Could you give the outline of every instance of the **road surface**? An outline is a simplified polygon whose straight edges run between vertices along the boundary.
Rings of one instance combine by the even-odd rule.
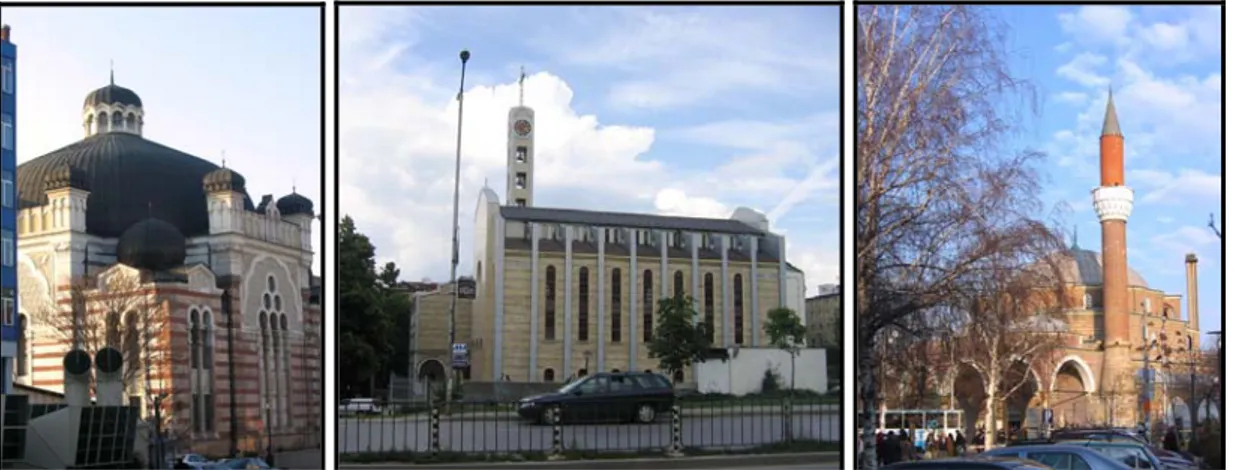
[[[553,427],[527,424],[513,419],[473,417],[466,419],[443,419],[440,424],[439,444],[442,451],[455,452],[506,452],[551,451],[553,443]],[[684,447],[709,448],[737,448],[784,442],[785,419],[778,413],[714,416],[686,416],[681,420]],[[361,419],[347,418],[338,421],[338,453],[353,453],[401,451],[426,452],[430,450],[431,433],[428,420],[419,418],[379,419]],[[670,446],[672,433],[669,419],[648,425],[630,424],[562,425],[562,445],[565,450],[608,451],[630,451],[664,449]],[[793,437],[807,440],[840,441],[841,415],[829,412],[794,413],[790,420]]]

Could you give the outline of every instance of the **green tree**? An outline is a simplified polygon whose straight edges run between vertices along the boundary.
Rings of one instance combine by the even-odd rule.
[[[392,328],[390,317],[385,314],[377,287],[377,276],[374,259],[375,249],[368,237],[357,231],[354,221],[350,216],[344,216],[338,228],[338,309],[337,319],[339,338],[339,350],[338,377],[345,394],[358,394],[360,390],[366,390],[370,396],[374,393],[376,377],[381,373],[393,351],[387,334]]]
[[[805,340],[807,330],[798,314],[792,309],[785,307],[778,307],[768,311],[767,318],[763,326],[764,331],[768,338],[771,345],[786,352],[790,355],[791,372],[790,377],[790,391],[795,391],[795,361]]]
[[[378,291],[378,297],[380,301],[380,309],[392,326],[387,331],[387,340],[392,350],[379,376],[387,381],[393,374],[414,376],[410,370],[411,355],[410,350],[410,324],[411,300],[407,292],[397,289],[401,272],[394,262],[386,262],[377,276],[378,283],[375,287]]]
[[[711,346],[711,329],[705,322],[696,322],[697,314],[694,307],[695,301],[692,297],[679,295],[673,297],[660,299],[658,303],[656,323],[652,340],[648,348],[651,356],[659,361],[659,367],[671,374],[681,371],[690,364],[704,361]]]

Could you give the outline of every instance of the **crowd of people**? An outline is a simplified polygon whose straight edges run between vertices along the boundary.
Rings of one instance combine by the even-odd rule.
[[[905,461],[926,460],[966,455],[969,451],[969,443],[961,432],[957,431],[944,433],[940,431],[927,431],[925,437],[923,446],[918,446],[907,430],[881,432],[876,435],[875,451],[880,465],[887,465]],[[859,453],[864,450],[859,439]],[[984,439],[983,435],[977,438]],[[972,442],[980,442],[978,439]]]

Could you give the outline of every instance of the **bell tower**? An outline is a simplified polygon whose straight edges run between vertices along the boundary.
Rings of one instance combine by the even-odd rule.
[[[1126,237],[1126,225],[1133,208],[1133,191],[1124,184],[1124,140],[1119,126],[1111,89],[1109,93],[1100,142],[1100,186],[1092,191],[1094,209],[1101,225],[1102,238],[1104,355],[1102,369],[1102,391],[1117,393],[1113,388],[1120,373],[1125,373],[1122,366],[1130,360],[1130,315]]]
[[[526,74],[521,69],[519,81],[519,105],[511,108],[508,115],[507,162],[507,190],[505,204],[511,206],[532,206],[534,194],[534,139],[535,125],[534,110],[523,103]]]

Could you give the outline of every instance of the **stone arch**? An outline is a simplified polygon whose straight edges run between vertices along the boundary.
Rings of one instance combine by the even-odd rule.
[[[1053,373],[1051,383],[1051,391],[1054,390],[1056,383],[1055,379],[1066,364],[1073,363],[1080,373],[1080,377],[1084,386],[1084,391],[1088,393],[1095,393],[1096,382],[1092,370],[1081,357],[1074,355],[1070,355],[1063,358],[1056,366]]]
[[[447,377],[445,368],[441,361],[434,359],[428,359],[421,362],[417,368],[417,378],[420,380],[426,380],[430,382],[435,382],[443,380]]]
[[[1015,368],[1005,371],[1002,386],[1006,388],[1018,384],[1017,388],[1003,402],[996,405],[1003,412],[996,414],[996,426],[1008,427],[1014,424],[1022,424],[1029,408],[1039,406],[1038,397],[1044,385],[1037,370],[1028,363],[1020,361]],[[977,428],[984,426],[985,400],[987,396],[984,379],[975,367],[969,362],[963,361],[957,364],[958,369],[952,383],[955,400],[953,407],[963,411],[962,431],[967,436],[975,435]],[[1022,384],[1018,381],[1024,376],[1018,374],[1028,374]]]
[[[107,132],[110,121],[107,111],[101,111],[97,114],[97,118],[95,122],[96,126],[96,133],[100,134]]]
[[[1054,412],[1056,426],[1094,425],[1098,420],[1092,411],[1096,410],[1089,406],[1090,398],[1095,391],[1096,384],[1091,371],[1083,360],[1077,356],[1068,356],[1058,363],[1051,378],[1050,399],[1050,405]]]

